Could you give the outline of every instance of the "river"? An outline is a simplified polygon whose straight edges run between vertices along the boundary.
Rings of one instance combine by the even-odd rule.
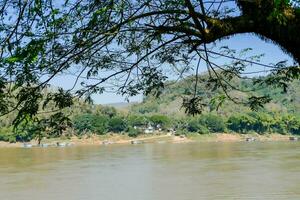
[[[67,147],[63,148],[34,148],[30,149],[14,148],[0,148],[0,200],[38,200],[42,199],[69,200],[169,200],[228,199],[289,199],[300,199],[300,142],[256,142],[250,143],[243,142],[239,143],[202,143],[180,144],[153,144]]]

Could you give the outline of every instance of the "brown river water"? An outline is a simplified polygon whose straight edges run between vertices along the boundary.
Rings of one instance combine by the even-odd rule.
[[[68,147],[62,148],[33,148],[29,149],[15,148],[0,148],[0,200],[118,200],[172,200],[227,199],[282,199],[295,200],[300,199],[300,142],[256,142],[250,143],[242,142],[240,143],[201,143],[179,144],[152,144]]]

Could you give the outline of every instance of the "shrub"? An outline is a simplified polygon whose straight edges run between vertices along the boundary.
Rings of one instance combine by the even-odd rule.
[[[11,128],[8,128],[4,127],[0,129],[0,141],[3,141],[8,142],[14,140],[16,140],[15,135],[13,133]]]
[[[138,129],[134,129],[133,127],[129,127],[127,131],[128,131],[128,136],[131,137],[136,137],[141,134],[142,134],[142,131]]]
[[[295,117],[296,116],[286,115],[288,116],[284,116],[282,120],[283,120],[283,124],[284,122],[286,126],[286,128],[291,134],[300,134],[300,119]]]
[[[9,136],[9,142],[14,142],[18,141],[27,142],[35,138],[36,137],[36,133],[34,133],[30,132],[30,129],[26,130],[20,131],[15,131],[14,134]]]
[[[247,115],[241,114],[243,115],[236,115],[230,116],[227,122],[228,126],[228,128],[232,130],[233,131],[241,133],[246,133],[248,131],[253,130],[253,124],[254,124],[256,120],[254,118]]]
[[[286,135],[284,134],[287,134],[288,131],[287,130],[284,123],[281,121],[276,121],[276,123],[274,123],[271,127],[272,131],[276,133],[282,134]]]
[[[177,130],[181,129],[182,131],[183,129],[187,130],[189,120],[188,122],[187,118],[173,118],[170,124],[171,127]]]
[[[190,132],[202,134],[206,134],[210,133],[210,130],[204,125],[203,124],[200,120],[196,118],[191,118],[193,119],[190,119],[187,126],[187,130]]]
[[[262,113],[253,112],[249,113],[249,116],[254,118],[255,120],[252,121],[252,130],[256,131],[258,133],[262,133],[271,132],[271,128],[272,126],[275,122],[273,117],[272,116],[265,113]]]
[[[174,135],[176,136],[185,135],[187,134],[186,130],[182,129],[178,129],[178,131],[177,129]]]
[[[222,117],[221,116],[209,114],[210,115],[206,115],[202,116],[201,115],[200,122],[202,125],[207,127],[210,132],[224,132],[226,130],[226,126],[224,121]]]
[[[85,114],[86,115],[81,115],[74,118],[74,127],[76,131],[77,129],[77,133],[81,134],[85,132],[92,132],[98,134],[105,134],[108,130],[108,119],[110,119],[106,116],[101,115]]]
[[[121,132],[125,130],[126,130],[127,126],[127,125],[124,120],[123,118],[119,117],[113,117],[115,118],[111,118],[108,123],[109,129],[109,131],[117,133]]]
[[[16,143],[17,142],[17,138],[13,135],[9,135],[8,138],[7,138],[9,143]]]
[[[93,115],[91,114],[83,114],[85,115],[76,116],[73,121],[74,126],[75,130],[77,130],[79,133],[80,134],[84,132],[93,131]]]
[[[197,119],[192,119],[188,122],[187,129],[189,132],[197,132],[201,129],[200,128],[201,125]]]
[[[14,132],[12,127],[4,127],[0,129],[0,141],[3,141],[13,143],[20,141],[25,142],[32,140],[34,136],[34,134],[32,134],[26,130],[22,130],[22,131],[16,129]]]
[[[210,130],[206,127],[202,125],[200,125],[198,131],[199,134],[209,134],[210,132]]]
[[[168,127],[170,123],[170,119],[166,116],[164,115],[153,115],[149,117],[149,121],[153,123],[154,125],[155,126],[160,125],[162,129],[163,128],[167,128],[167,125]]]
[[[139,127],[147,125],[147,121],[145,117],[140,115],[130,115],[127,119],[128,126],[129,125],[133,127],[135,126]]]

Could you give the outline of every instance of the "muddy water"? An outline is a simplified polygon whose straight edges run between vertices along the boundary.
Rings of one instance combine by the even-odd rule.
[[[39,148],[26,149],[16,148],[6,148],[0,149],[0,200],[33,200],[38,199],[75,200],[167,200],[230,199],[300,199],[300,143],[295,142],[283,143],[258,143],[206,143],[184,144],[155,144],[93,147]]]

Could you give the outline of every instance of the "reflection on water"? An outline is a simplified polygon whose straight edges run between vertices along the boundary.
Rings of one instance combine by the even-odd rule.
[[[300,143],[223,143],[173,144],[157,144],[91,147],[87,147],[19,149],[7,148],[0,149],[0,200],[27,200],[44,199],[67,200],[80,200],[84,199],[93,200],[161,200],[170,199],[175,200],[222,199],[300,199]]]

